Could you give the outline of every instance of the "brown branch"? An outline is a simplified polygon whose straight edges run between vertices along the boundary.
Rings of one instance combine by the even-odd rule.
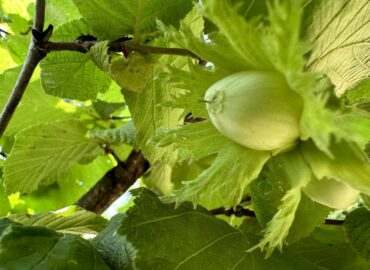
[[[144,45],[136,44],[126,41],[114,41],[107,44],[110,51],[115,52],[122,52],[127,51],[131,52],[135,51],[140,52],[146,54],[160,54],[169,55],[188,56],[193,58],[200,59],[199,57],[192,52],[186,49],[176,48],[169,48],[153,47]],[[44,42],[39,45],[41,48],[49,52],[54,51],[74,51],[83,53],[87,53],[91,48],[94,45],[99,42],[95,40],[83,41],[78,40],[70,42]]]
[[[43,31],[45,18],[45,0],[36,0],[35,9],[35,14],[33,28],[38,31],[41,32]]]
[[[235,210],[233,209],[226,209],[222,207],[210,210],[209,212],[214,215],[219,215],[232,216],[241,217],[245,216],[250,217],[256,217],[256,216],[255,212],[238,205]],[[325,219],[324,224],[329,225],[343,225],[344,221],[345,220],[337,220],[329,219]]]
[[[39,62],[45,57],[46,53],[39,48],[36,43],[40,41],[33,36],[31,40],[26,58],[20,74],[15,85],[11,94],[0,116],[0,137],[2,136],[12,117],[19,103],[20,102],[27,87],[34,71]],[[33,27],[36,32],[42,33],[44,23],[45,5],[45,0],[36,0],[36,9]]]
[[[106,209],[118,198],[133,185],[138,178],[142,176],[149,167],[149,163],[145,159],[141,153],[133,150],[125,162],[119,162],[117,166],[106,173],[103,178],[96,183],[87,193],[76,202],[77,205],[87,210],[100,214]]]

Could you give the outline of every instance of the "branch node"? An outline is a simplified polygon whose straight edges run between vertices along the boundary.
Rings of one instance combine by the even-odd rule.
[[[54,25],[49,24],[45,31],[39,31],[34,28],[32,30],[32,39],[35,45],[38,50],[42,55],[44,57],[50,50],[47,49],[42,46],[43,43],[48,42],[52,35],[54,27],[52,26]]]

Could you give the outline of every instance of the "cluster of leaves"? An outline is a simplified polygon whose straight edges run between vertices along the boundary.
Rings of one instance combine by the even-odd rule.
[[[259,250],[245,252],[257,243],[260,227],[254,218],[245,219],[239,227],[232,227],[225,221],[217,218],[200,206],[195,211],[190,203],[184,203],[175,209],[173,204],[163,204],[155,194],[145,189],[140,189],[133,192],[137,196],[134,206],[125,214],[119,214],[112,218],[108,225],[104,218],[77,208],[71,208],[56,212],[33,216],[23,215],[13,215],[0,220],[0,265],[5,269],[173,269],[298,269],[316,270],[331,269],[368,269],[369,244],[357,237],[369,233],[370,229],[368,222],[370,211],[360,208],[351,213],[345,225],[345,234],[339,226],[326,225],[316,229],[310,236],[290,246],[282,253],[274,253],[267,261]],[[81,237],[87,233],[96,235],[93,239],[87,240]],[[353,249],[348,245],[345,235],[350,239]],[[206,234],[203,228],[207,228]]]
[[[72,41],[81,35],[92,35],[99,40],[87,54],[66,51],[50,52],[34,76],[20,105],[0,142],[5,160],[1,160],[0,197],[0,215],[9,217],[0,220],[0,268],[11,269],[35,268],[46,269],[315,269],[368,269],[370,247],[368,243],[370,214],[366,208],[357,209],[347,216],[344,226],[322,225],[330,209],[313,201],[301,192],[311,179],[311,169],[306,169],[300,151],[313,154],[306,156],[316,177],[344,177],[344,181],[364,193],[370,195],[370,170],[365,154],[361,151],[370,140],[369,93],[369,21],[370,5],[367,0],[311,1],[236,1],[203,0],[201,5],[188,0],[113,0],[46,0],[46,22],[55,26],[51,41]],[[207,89],[219,79],[243,70],[275,70],[285,76],[291,88],[303,98],[305,103],[300,127],[305,146],[272,159],[270,153],[257,151],[239,146],[219,133],[208,119],[208,114],[202,100]],[[135,191],[134,206],[125,213],[113,217],[107,226],[106,220],[80,209],[31,216],[15,214],[51,211],[73,204],[117,162],[107,153],[106,148],[123,160],[133,147],[141,150],[151,165],[150,173],[143,178],[144,185],[162,195],[168,195],[162,200],[176,204],[164,204],[150,191],[143,189]],[[5,0],[0,2],[1,27],[6,30],[0,41],[1,75],[0,107],[4,106],[17,78],[27,50],[34,6],[29,0],[19,1],[19,6]],[[109,41],[131,38],[130,43],[166,49],[180,48],[190,50],[202,60],[176,55],[155,55],[136,52],[112,53],[109,49]],[[234,227],[207,211],[216,207],[236,207],[249,194],[257,218],[236,218]],[[327,160],[328,168],[313,165],[318,158]],[[184,120],[190,115],[203,121],[192,123]],[[282,253],[272,252],[275,248],[282,249],[283,243],[289,244]],[[83,239],[84,234],[98,235],[92,240]],[[357,166],[348,170],[346,162],[353,162]],[[260,250],[256,246],[267,250],[268,260]],[[284,170],[278,169],[281,164],[287,164]]]

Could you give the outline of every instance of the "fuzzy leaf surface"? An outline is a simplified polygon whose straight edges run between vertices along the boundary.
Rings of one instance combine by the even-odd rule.
[[[126,239],[126,237],[118,234],[118,229],[122,226],[122,222],[125,217],[125,214],[116,214],[110,221],[107,227],[97,236],[92,240],[92,243],[98,251],[102,257],[111,268],[118,270],[132,270],[136,269],[133,261],[136,251],[130,243]]]
[[[353,1],[349,0],[327,1],[316,0],[312,2],[313,7],[310,16],[312,21],[307,30],[306,36],[314,45],[307,67],[310,71],[316,71],[325,73],[336,86],[336,92],[339,96],[346,90],[353,87],[364,79],[370,76],[370,57],[369,53],[370,47],[370,22],[368,14],[370,13],[370,2],[367,0],[359,0]]]
[[[18,191],[28,193],[36,190],[41,185],[48,185],[56,181],[66,173],[70,166],[77,162],[81,162],[86,163],[91,161],[103,151],[97,143],[90,140],[86,135],[87,131],[84,125],[76,121],[63,121],[35,126],[18,133],[10,155],[4,165],[4,177],[8,194]]]
[[[17,214],[8,216],[8,218],[16,222],[24,225],[35,226],[40,226],[54,230],[63,233],[77,234],[92,233],[96,233],[101,231],[107,224],[107,220],[100,216],[95,214],[96,213],[89,212],[76,206],[72,206],[70,207],[53,212],[31,215]]]

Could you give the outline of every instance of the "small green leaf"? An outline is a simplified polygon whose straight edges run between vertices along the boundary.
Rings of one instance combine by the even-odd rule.
[[[62,233],[79,234],[89,233],[93,234],[101,231],[107,224],[107,220],[100,216],[95,214],[96,213],[89,212],[76,206],[73,206],[66,208],[53,212],[31,215],[17,214],[8,216],[9,219],[21,224],[25,225],[34,226],[40,226],[57,231]]]
[[[347,216],[344,224],[344,228],[346,233],[347,238],[349,241],[353,249],[367,261],[369,262],[370,258],[370,211],[365,208],[358,208],[352,212]]]
[[[250,184],[250,189],[252,200],[252,205],[261,226],[265,227],[277,212],[286,193],[291,187],[293,183],[303,178],[303,181],[311,179],[311,173],[310,169],[305,163],[299,153],[299,151],[295,151],[295,154],[290,153],[282,154],[284,156],[277,156],[272,158],[266,165],[257,179]],[[329,208],[313,201],[302,193],[302,196],[295,214],[294,220],[289,229],[289,233],[286,238],[286,242],[290,244],[296,242],[302,238],[307,236],[313,231],[315,227],[322,223],[329,213]]]
[[[210,167],[205,170],[194,180],[185,182],[183,187],[174,191],[174,194],[168,197],[167,200],[177,202],[177,204],[188,200],[192,201],[195,205],[200,204],[210,208],[223,206],[227,208],[235,207],[241,200],[246,191],[249,184],[257,177],[266,161],[270,158],[270,153],[266,152],[252,150],[233,143],[232,143],[220,149],[218,154]]]
[[[95,99],[99,92],[106,92],[109,88],[111,81],[109,77],[95,65],[90,60],[89,56],[84,54],[73,52],[64,51],[62,52],[55,52],[51,54],[41,62],[41,80],[44,91],[48,94],[64,98],[82,100]],[[74,40],[82,34],[89,34],[91,30],[85,21],[81,19],[66,23],[57,28],[53,34],[53,39],[60,41],[67,41]]]
[[[204,11],[207,18],[218,27],[219,31],[226,37],[231,46],[231,48],[238,56],[240,58],[244,60],[244,70],[253,69],[260,69],[268,70],[272,68],[272,64],[264,49],[263,32],[256,26],[258,25],[256,21],[251,21],[247,22],[243,16],[239,15],[237,8],[232,6],[228,1],[210,0],[203,0]],[[229,18],[226,21],[225,18]]]
[[[351,139],[358,144],[361,148],[362,149],[364,149],[366,145],[370,140],[370,117],[365,114],[365,115],[359,111],[358,110],[354,110],[347,113],[345,113],[339,116],[337,120],[339,125],[344,128],[351,131]]]
[[[125,106],[125,103],[115,103],[107,102],[100,100],[98,100],[93,103],[93,107],[94,109],[99,115],[102,119],[110,119],[116,111],[122,110]]]
[[[4,165],[4,178],[8,194],[19,191],[29,193],[39,188],[40,185],[48,185],[56,181],[62,177],[72,165],[78,162],[88,163],[104,151],[97,143],[90,140],[86,135],[87,131],[84,125],[75,121],[61,121],[32,127],[18,133],[10,155]]]
[[[254,247],[249,250],[252,251],[257,248],[259,248],[262,250],[266,250],[266,257],[270,257],[275,248],[278,248],[281,252],[285,240],[288,235],[289,230],[293,223],[297,209],[301,199],[301,190],[298,186],[287,191],[282,200],[282,202],[277,212],[273,217],[269,223],[264,231],[264,235],[262,240]]]
[[[289,233],[289,231],[293,224],[301,199],[301,190],[308,184],[311,179],[311,172],[309,168],[301,155],[299,149],[298,150],[292,151],[279,155],[272,162],[276,163],[271,165],[274,167],[275,173],[278,173],[282,181],[288,182],[290,187],[285,193],[281,200],[281,203],[278,208],[277,211],[269,222],[264,230],[264,235],[262,240],[252,250],[259,247],[261,250],[266,249],[266,255],[267,257],[271,255],[275,248],[277,248],[281,251],[284,243]]]
[[[102,140],[104,142],[110,145],[128,144],[129,145],[133,146],[135,142],[136,130],[134,126],[132,121],[131,121],[129,122],[128,122],[123,125],[113,129],[108,129],[93,131],[90,132],[90,136],[94,139]]]
[[[351,89],[346,92],[345,97],[349,104],[353,104],[355,103],[356,105],[361,107],[362,104],[369,103],[370,101],[370,90],[369,92],[370,86],[370,78],[367,78],[359,83],[357,86]]]
[[[92,240],[92,243],[100,254],[101,256],[112,269],[119,270],[132,270],[136,269],[133,261],[136,254],[136,251],[130,243],[126,239],[126,237],[118,234],[118,230],[121,228],[123,219],[126,217],[124,214],[118,214],[113,217],[106,228],[97,236]]]
[[[215,32],[208,35],[207,41],[205,41],[203,37],[204,19],[202,15],[202,10],[198,7],[194,7],[192,11],[188,13],[186,17],[180,22],[180,30],[172,26],[166,26],[162,23],[159,23],[159,27],[164,36],[171,42],[181,48],[185,48],[193,52],[202,59],[213,64],[217,67],[223,67],[232,72],[236,72],[245,70],[245,62],[233,48],[232,46],[225,36],[218,32]],[[204,69],[200,68],[196,64],[197,72],[192,73],[191,79],[199,73],[204,73]],[[193,80],[193,84],[198,88],[197,84],[199,80]],[[229,60],[233,58],[233,62]],[[187,83],[191,83],[190,79]],[[182,83],[184,82],[180,81],[178,82]]]
[[[191,124],[187,124],[178,129],[164,130],[159,133],[158,134],[155,139],[159,141],[159,146],[167,146],[172,144],[179,152],[179,162],[189,160],[198,160],[211,155],[218,153],[220,149],[235,144],[233,142],[219,133],[210,121],[202,121],[202,122]]]

